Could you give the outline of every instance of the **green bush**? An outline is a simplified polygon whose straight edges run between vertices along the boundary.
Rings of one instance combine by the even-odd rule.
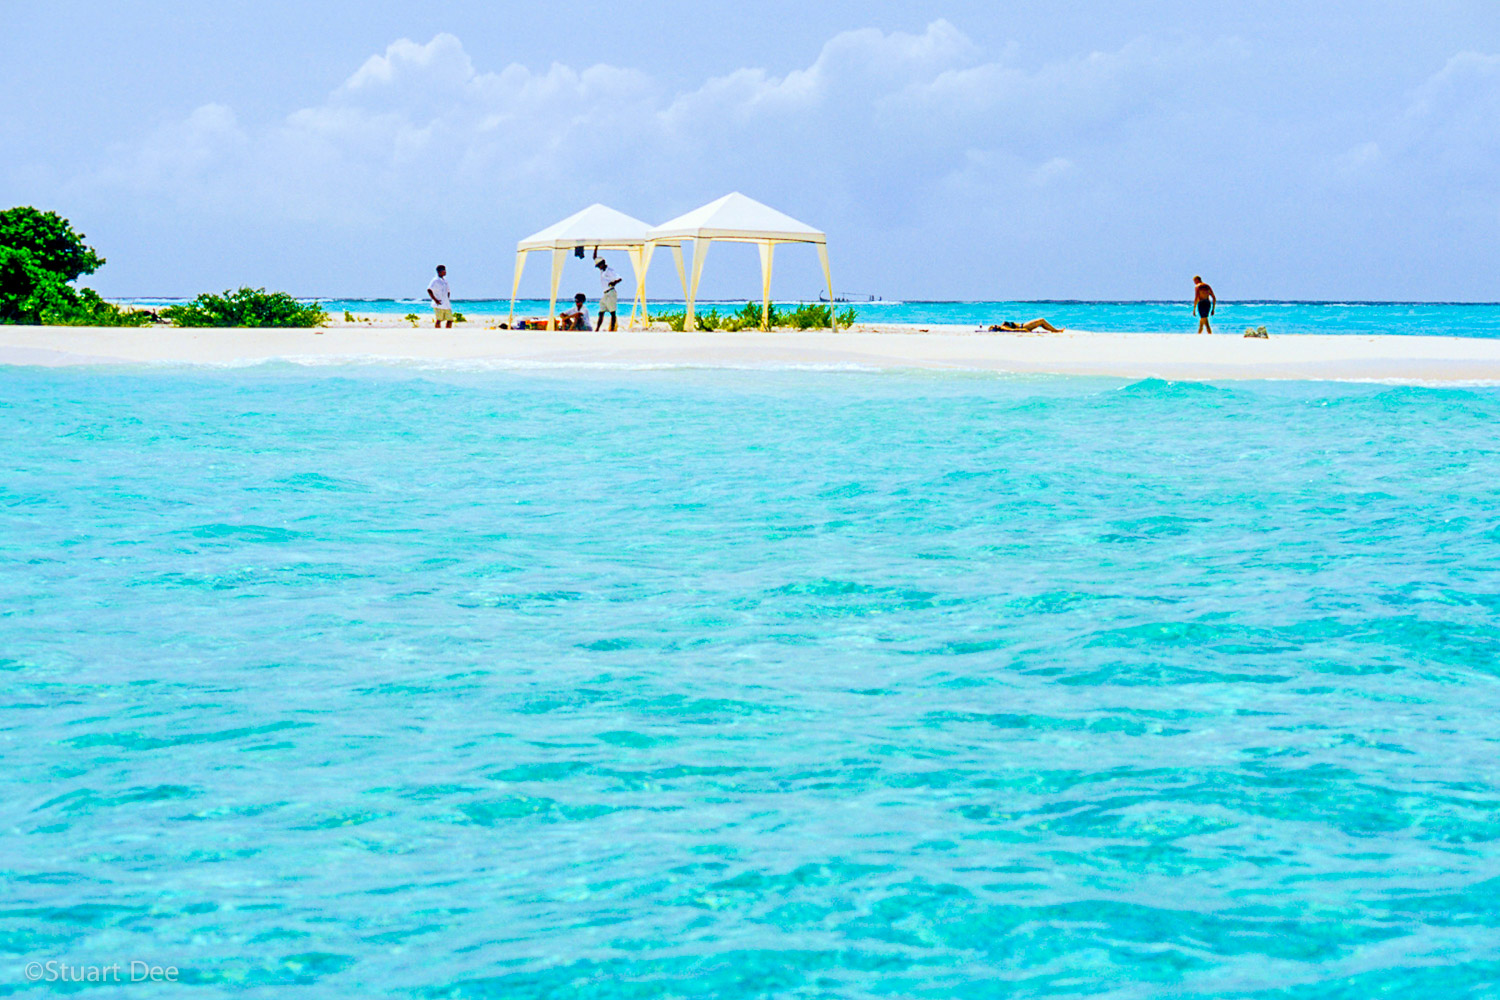
[[[406,321],[410,323],[413,328],[417,327],[420,321],[418,315],[414,313],[408,313],[402,318]]]
[[[153,324],[155,317],[147,310],[127,310],[104,300],[92,289],[82,288],[77,291],[70,303],[54,302],[42,311],[41,322],[50,325],[108,327],[138,327]]]
[[[834,314],[831,305],[809,303],[801,305],[782,316],[784,325],[798,329],[829,329],[831,320],[835,320],[839,328],[846,328],[852,325],[858,315],[852,306]]]
[[[285,292],[268,293],[264,288],[256,289],[244,287],[234,292],[227,291],[221,295],[206,293],[200,295],[190,303],[166,307],[161,315],[179,327],[286,327],[306,328],[327,324],[328,318],[317,302],[302,304]]]
[[[791,308],[778,308],[773,302],[769,308],[769,328],[826,329],[830,326],[830,305],[804,304]],[[735,331],[753,329],[764,329],[761,303],[750,302],[732,314],[720,315],[716,307],[695,316],[697,328],[701,330]],[[682,331],[686,315],[682,312],[660,313],[653,318],[664,323],[672,330]],[[847,328],[855,322],[857,313],[850,307],[837,313],[835,317],[840,328]]]

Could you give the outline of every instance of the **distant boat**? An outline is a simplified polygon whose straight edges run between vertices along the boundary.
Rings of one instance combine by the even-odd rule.
[[[863,301],[872,302],[883,301],[883,298],[877,295],[866,295],[861,294],[850,296],[835,296],[834,303],[847,303],[857,301]],[[818,301],[823,302],[829,301],[826,295],[821,290],[818,294]]]

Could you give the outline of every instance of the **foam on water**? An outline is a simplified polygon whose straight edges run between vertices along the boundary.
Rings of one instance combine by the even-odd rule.
[[[130,996],[255,995],[469,997],[766,996],[1484,996],[1500,975],[1500,777],[1494,719],[1499,708],[1500,390],[1287,383],[1198,384],[1075,378],[791,372],[425,371],[363,365],[313,373],[286,365],[228,371],[6,370],[0,383],[0,638],[4,905],[0,920],[10,990],[27,961],[148,961],[179,966],[185,986],[131,986]]]

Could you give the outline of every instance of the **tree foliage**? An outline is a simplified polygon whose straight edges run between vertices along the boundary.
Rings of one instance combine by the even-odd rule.
[[[76,289],[70,284],[106,263],[67,220],[53,212],[20,206],[0,211],[0,323],[124,326],[144,325],[153,319],[148,312],[123,310],[102,298],[90,288]]]
[[[12,324],[38,324],[44,311],[68,306],[77,296],[60,275],[41,266],[29,250],[0,245],[0,322]]]
[[[225,291],[222,295],[204,293],[189,303],[171,306],[162,310],[162,316],[178,327],[311,327],[327,324],[328,318],[317,302],[302,304],[285,292],[270,293],[263,288],[242,287],[237,291]]]
[[[84,235],[74,231],[68,220],[50,211],[44,212],[29,206],[21,206],[0,211],[0,246],[26,252],[34,266],[60,276],[64,282],[73,282],[83,275],[93,273],[106,262],[94,249],[84,244]]]

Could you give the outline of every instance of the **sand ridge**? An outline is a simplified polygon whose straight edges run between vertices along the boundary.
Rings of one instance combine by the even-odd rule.
[[[848,331],[676,332],[663,329],[604,332],[519,331],[495,329],[473,321],[450,330],[373,320],[339,323],[320,329],[214,329],[0,326],[0,364],[41,366],[158,363],[230,365],[285,359],[303,361],[488,362],[507,367],[603,366],[632,367],[842,367],[879,370],[928,369],[1198,380],[1285,379],[1500,383],[1500,339],[1421,336],[1288,335],[1262,340],[1224,334],[1063,332],[1022,334],[979,331],[970,326],[858,325]]]

